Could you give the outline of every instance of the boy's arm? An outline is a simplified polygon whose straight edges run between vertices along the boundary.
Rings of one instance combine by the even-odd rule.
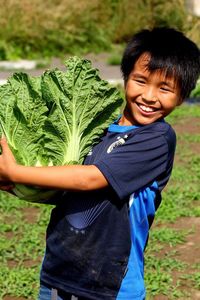
[[[108,183],[106,179],[97,167],[93,165],[75,165],[63,166],[41,167],[30,167],[19,165],[16,162],[11,151],[8,146],[5,138],[3,138],[0,143],[2,149],[2,153],[0,157],[0,182],[9,182],[25,184],[30,185],[35,185],[47,188],[83,191],[99,189],[107,187]]]

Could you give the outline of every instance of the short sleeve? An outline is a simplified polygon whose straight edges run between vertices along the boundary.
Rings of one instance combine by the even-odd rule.
[[[169,148],[167,138],[158,132],[153,132],[150,130],[146,131],[144,130],[139,133],[129,137],[124,144],[114,148],[110,153],[106,153],[104,157],[94,163],[94,164],[103,174],[117,194],[120,199],[123,199],[139,189],[149,185],[165,172],[167,167],[169,154]]]

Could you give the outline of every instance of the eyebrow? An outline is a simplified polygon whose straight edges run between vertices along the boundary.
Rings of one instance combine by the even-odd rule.
[[[131,75],[135,77],[139,77],[145,79],[148,77],[146,76],[145,76],[139,73],[135,73],[133,71]]]

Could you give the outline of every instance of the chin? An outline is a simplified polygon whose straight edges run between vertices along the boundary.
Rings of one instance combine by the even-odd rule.
[[[155,118],[155,119],[141,120],[142,119],[138,120],[138,122],[137,123],[141,125],[148,125],[152,123],[153,123],[159,119],[160,118]]]

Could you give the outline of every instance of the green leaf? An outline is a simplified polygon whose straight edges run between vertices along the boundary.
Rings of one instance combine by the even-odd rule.
[[[66,73],[56,70],[46,72],[42,79],[42,92],[50,111],[48,118],[45,122],[45,142],[44,147],[45,151],[44,156],[50,155],[53,164],[60,164],[65,165],[73,162],[82,163],[86,154],[88,153],[93,144],[98,142],[104,131],[114,119],[118,116],[121,105],[123,101],[119,91],[100,78],[98,70],[91,67],[91,63],[87,60],[82,60],[74,56],[66,62],[67,71]]]

